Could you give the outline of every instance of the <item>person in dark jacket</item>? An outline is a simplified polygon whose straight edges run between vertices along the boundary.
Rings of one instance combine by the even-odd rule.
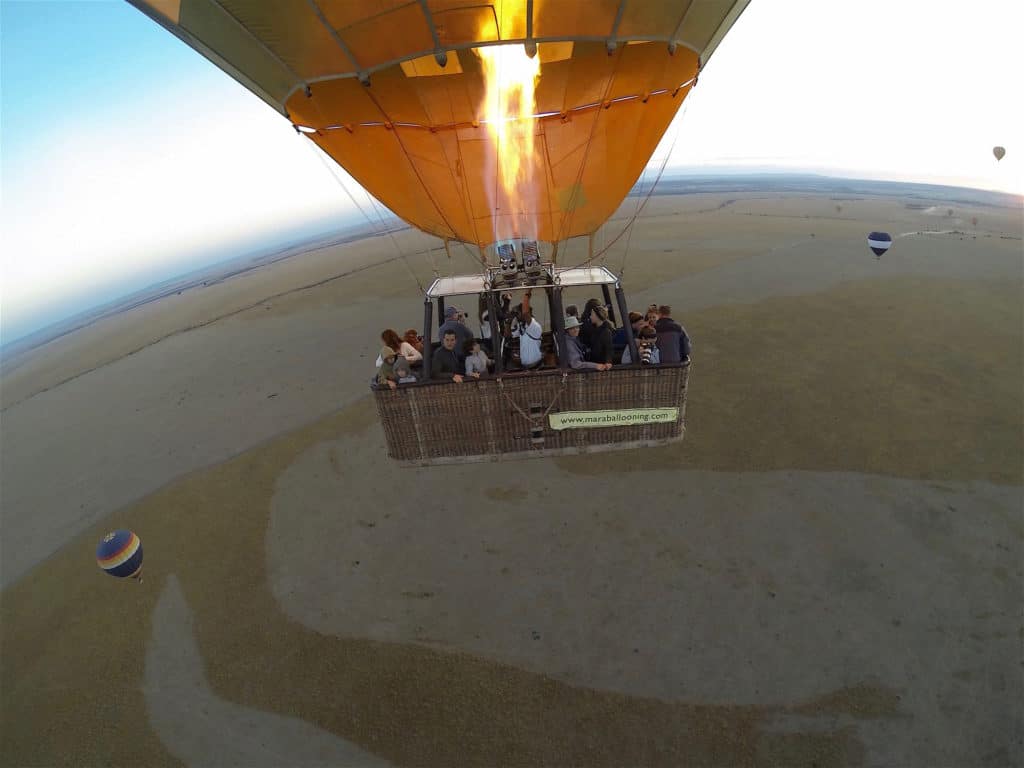
[[[592,335],[594,330],[594,326],[591,320],[594,308],[600,306],[599,300],[595,298],[591,298],[585,303],[583,313],[580,317],[581,326],[579,339],[585,351],[589,349],[592,344]]]
[[[431,379],[442,380],[450,380],[460,384],[463,380],[463,366],[455,350],[457,335],[454,329],[445,330],[442,339],[442,344],[433,354],[431,360]]]
[[[661,363],[677,363],[690,358],[691,344],[688,335],[683,327],[671,318],[671,307],[667,305],[661,305],[658,309],[659,318],[654,326],[657,333],[657,344]]]
[[[448,307],[445,314],[445,322],[439,327],[439,338],[443,338],[448,331],[453,331],[456,335],[456,342],[455,352],[461,361],[463,357],[462,351],[466,342],[474,338],[473,333],[463,322],[464,316],[462,312],[455,307]],[[461,364],[457,370],[461,370]]]
[[[611,364],[613,354],[613,331],[608,319],[607,310],[602,306],[597,306],[592,309],[590,321],[593,326],[590,335],[590,361],[600,364]]]

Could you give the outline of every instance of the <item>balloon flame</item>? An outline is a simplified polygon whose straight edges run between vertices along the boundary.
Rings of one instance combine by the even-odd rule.
[[[485,81],[484,122],[496,150],[496,186],[503,194],[498,198],[506,201],[505,207],[493,200],[496,240],[535,236],[535,223],[528,221],[528,206],[533,202],[525,198],[532,185],[534,141],[535,88],[540,76],[540,57],[529,58],[522,45],[480,47],[475,51],[481,60]]]

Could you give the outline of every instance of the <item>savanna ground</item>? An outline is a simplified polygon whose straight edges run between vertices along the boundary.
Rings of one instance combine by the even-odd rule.
[[[897,199],[764,194],[654,197],[634,234],[607,254],[635,307],[669,302],[695,342],[685,441],[663,449],[464,467],[400,469],[388,461],[366,384],[382,328],[418,326],[423,312],[416,281],[472,267],[470,253],[412,255],[430,243],[413,233],[361,243],[318,251],[105,320],[42,348],[3,377],[0,705],[0,760],[5,765],[1020,765],[1024,760],[1024,576],[1024,337],[1021,209],[963,206],[926,208]],[[98,572],[92,557],[99,536],[117,526],[138,531],[147,552],[144,583],[120,583]],[[888,229],[897,242],[879,262],[863,239],[871,229]],[[564,261],[583,259],[582,243]]]

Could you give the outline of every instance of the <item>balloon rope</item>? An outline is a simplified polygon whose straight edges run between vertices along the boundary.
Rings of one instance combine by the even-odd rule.
[[[633,225],[640,215],[652,196],[672,154],[680,133],[682,121],[686,113],[688,102],[684,101],[681,114],[676,122],[672,141],[664,157],[660,168],[646,195],[641,199],[638,195],[638,204],[633,216],[627,225],[628,231],[623,258],[619,271],[620,280],[624,275],[630,247],[633,229]]]
[[[625,262],[628,255],[629,241],[633,225],[642,213],[653,194],[663,174],[680,133],[680,125],[677,124],[671,144],[662,161],[657,174],[646,195],[641,196],[641,201],[636,210],[619,233],[599,251],[573,267],[577,268],[590,265],[596,259],[604,255],[621,239],[623,235],[627,235],[626,251],[620,271],[620,279],[625,267]],[[685,101],[683,110],[685,115]]]
[[[581,184],[593,139],[596,134],[597,127],[601,117],[602,108],[607,100],[613,86],[619,65],[622,59],[625,46],[618,48],[614,65],[608,79],[603,96],[598,103],[598,107],[595,111],[593,123],[584,150],[576,180],[567,207],[567,212],[563,214],[555,244],[560,244],[567,239],[562,237],[563,232],[571,231],[571,223],[575,208],[581,188]],[[568,219],[570,225],[567,230],[566,224]]]
[[[387,226],[380,211],[374,206],[374,201],[365,190],[369,202],[377,214],[380,225],[380,230],[377,229],[377,225],[363,209],[346,185],[325,160],[319,149],[310,139],[308,145],[312,151],[324,166],[335,181],[345,192],[353,204],[370,226],[376,236],[387,233],[396,251],[421,293],[425,293],[425,288],[419,280],[398,243],[391,228]],[[301,135],[306,138],[306,133]]]
[[[433,205],[441,219],[454,237],[458,232],[447,218],[423,179],[418,168],[414,162],[391,118],[372,92],[372,87],[366,87],[364,91],[380,112],[384,119],[393,125],[393,133],[398,144],[427,197]],[[486,270],[486,261],[481,258],[480,261]],[[467,247],[467,252],[471,253]]]

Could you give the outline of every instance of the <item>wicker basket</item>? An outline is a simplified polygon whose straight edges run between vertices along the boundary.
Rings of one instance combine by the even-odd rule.
[[[435,382],[404,385],[395,390],[375,389],[375,398],[388,445],[389,457],[406,465],[427,465],[476,461],[495,461],[504,456],[522,458],[583,453],[662,444],[682,439],[685,431],[685,407],[689,362],[676,365],[617,367],[605,372],[547,370],[453,383]],[[617,426],[555,429],[550,415],[568,412],[623,411],[678,408],[675,421]]]

